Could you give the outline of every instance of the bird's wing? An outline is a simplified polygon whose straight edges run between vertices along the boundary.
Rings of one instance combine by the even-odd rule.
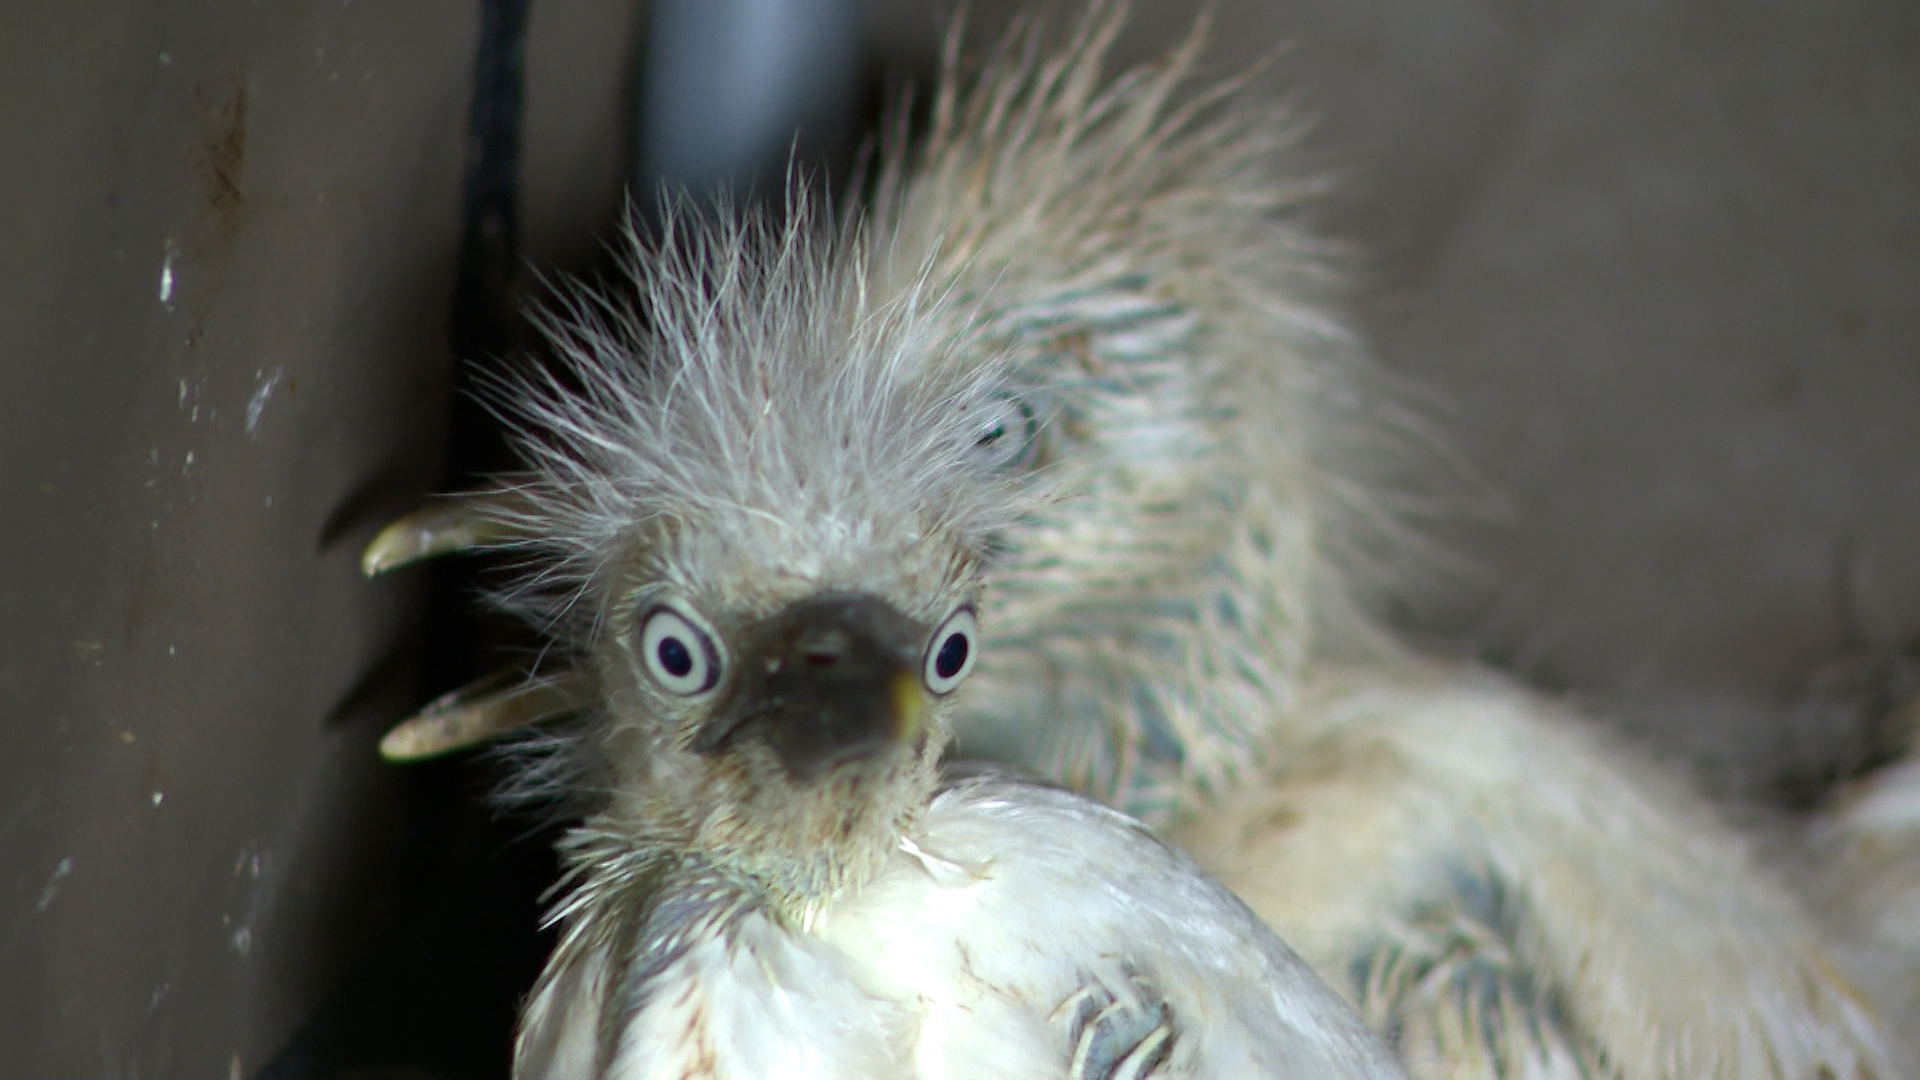
[[[915,836],[880,879],[822,916],[820,935],[851,957],[878,957],[861,976],[891,997],[924,1003],[919,1054],[929,1076],[1014,1044],[1051,1069],[1020,1075],[1063,1075],[1078,1080],[1141,1076],[1225,1077],[1302,1076],[1368,1078],[1401,1076],[1386,1049],[1324,983],[1240,903],[1136,823],[1077,795],[989,775],[959,783],[936,798]]]
[[[1377,671],[1325,671],[1307,702],[1324,735],[1296,746],[1264,784],[1182,824],[1173,837],[1359,1000],[1362,1015],[1396,1036],[1409,1069],[1421,1076],[1567,1074],[1713,1078],[1900,1075],[1873,1007],[1852,983],[1831,935],[1764,863],[1758,851],[1685,791],[1635,767],[1588,723],[1497,678],[1410,667],[1394,680]]]

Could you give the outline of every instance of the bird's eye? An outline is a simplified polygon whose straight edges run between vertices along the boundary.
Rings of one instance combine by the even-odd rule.
[[[711,690],[719,681],[721,666],[710,638],[685,615],[669,607],[661,606],[652,609],[643,620],[641,636],[641,651],[647,671],[662,688],[675,695],[690,696]]]
[[[1009,469],[1029,463],[1035,455],[1038,442],[1039,426],[1034,410],[1022,397],[1003,391],[998,391],[985,397],[975,408],[974,455],[986,468]]]
[[[923,678],[927,689],[936,695],[945,695],[957,687],[972,670],[978,650],[978,627],[972,609],[962,607],[948,618],[931,638],[924,662]]]

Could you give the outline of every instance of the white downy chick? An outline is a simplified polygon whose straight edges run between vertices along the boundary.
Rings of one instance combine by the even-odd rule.
[[[658,248],[632,241],[628,265],[637,305],[577,289],[538,319],[561,359],[559,372],[495,387],[531,468],[506,480],[492,523],[526,571],[507,598],[581,663],[591,714],[542,777],[597,807],[567,839],[561,940],[527,1006],[517,1035],[516,1076],[527,1079],[670,1077],[1393,1077],[1401,1072],[1357,1015],[1243,905],[1144,827],[1082,796],[995,775],[943,785],[938,772],[956,692],[975,666],[981,636],[974,613],[996,538],[1051,498],[1045,481],[1006,469],[1017,410],[1003,391],[1003,368],[942,309],[967,302],[911,268],[898,295],[869,289],[882,249],[857,225],[828,236],[801,196],[787,228],[673,214]]]
[[[1193,87],[1198,35],[1156,65],[1110,77],[1103,68],[1123,6],[1098,2],[1059,48],[1017,34],[972,72],[950,54],[926,145],[886,156],[875,200],[861,214],[873,259],[845,270],[876,308],[911,296],[923,340],[996,365],[993,450],[1009,483],[1046,489],[987,540],[978,672],[952,707],[965,745],[1003,748],[1053,778],[1150,819],[1234,890],[1340,988],[1418,1077],[1595,1076],[1632,1080],[1881,1079],[1905,1074],[1895,1012],[1847,962],[1860,944],[1821,910],[1821,894],[1780,879],[1748,838],[1662,769],[1611,743],[1582,716],[1490,673],[1413,657],[1366,614],[1412,565],[1399,503],[1379,481],[1400,451],[1422,447],[1342,326],[1325,249],[1297,221],[1308,187],[1276,178],[1290,129],[1232,83]],[[530,693],[458,698],[395,733],[400,755],[449,746],[571,701],[565,681]],[[486,499],[402,523],[369,554],[376,567],[510,535],[517,526]]]

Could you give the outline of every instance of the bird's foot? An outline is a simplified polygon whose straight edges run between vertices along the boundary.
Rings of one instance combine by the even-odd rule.
[[[1586,1077],[1611,1075],[1591,1041],[1573,1027],[1553,993],[1527,968],[1516,946],[1514,910],[1502,884],[1490,876],[1461,872],[1447,898],[1424,907],[1390,939],[1379,942],[1352,965],[1362,1015],[1369,1027],[1387,1038],[1412,1076]]]
[[[1097,982],[1087,985],[1065,999],[1052,1013],[1051,1021],[1066,1028],[1070,1050],[1070,1067],[1067,1075],[1073,1080],[1142,1080],[1155,1075],[1171,1056],[1175,1043],[1175,1027],[1171,1009],[1152,983],[1139,973],[1128,972],[1125,984],[1115,988]]]

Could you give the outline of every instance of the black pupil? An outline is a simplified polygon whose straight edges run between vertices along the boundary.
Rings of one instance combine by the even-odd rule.
[[[1007,428],[1004,423],[997,423],[983,432],[978,440],[977,445],[982,446],[989,446],[1006,436]]]
[[[935,658],[934,667],[938,676],[943,679],[951,679],[959,673],[967,661],[970,646],[967,636],[963,633],[954,633],[943,642]]]
[[[694,664],[693,656],[686,644],[677,638],[668,637],[660,641],[657,647],[657,656],[664,670],[676,678],[684,677],[692,671]]]

